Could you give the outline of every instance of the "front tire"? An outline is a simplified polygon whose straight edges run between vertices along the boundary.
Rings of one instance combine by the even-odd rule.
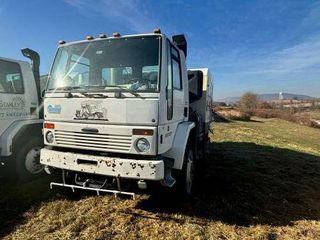
[[[193,148],[187,147],[185,154],[183,168],[178,177],[177,182],[178,191],[185,196],[189,196],[189,197],[193,195],[194,179],[195,172],[194,163],[194,153],[192,149]]]
[[[17,153],[15,159],[16,157],[16,172],[18,179],[28,181],[40,176],[43,172],[43,167],[40,163],[40,151],[43,146],[43,139],[41,138],[33,138],[20,148]]]

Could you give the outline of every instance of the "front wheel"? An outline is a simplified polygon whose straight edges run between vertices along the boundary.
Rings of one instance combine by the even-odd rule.
[[[194,165],[194,154],[192,148],[188,147],[187,148],[185,152],[184,163],[183,168],[179,175],[177,179],[177,183],[178,191],[182,194],[186,196],[192,196],[193,193],[194,181],[195,170]]]
[[[18,151],[16,155],[16,169],[17,177],[21,180],[30,180],[39,176],[43,171],[43,167],[40,163],[40,151],[43,145],[43,139],[41,138],[34,138],[29,141],[23,146]]]

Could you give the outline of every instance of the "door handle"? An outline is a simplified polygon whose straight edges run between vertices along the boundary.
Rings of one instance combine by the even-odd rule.
[[[187,117],[188,115],[188,107],[184,107],[184,117]]]

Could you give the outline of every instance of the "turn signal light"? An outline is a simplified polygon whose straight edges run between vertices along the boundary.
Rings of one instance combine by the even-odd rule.
[[[47,129],[55,129],[55,125],[52,123],[44,123],[44,128]]]
[[[153,130],[151,129],[133,129],[133,135],[137,135],[152,136],[153,134]]]

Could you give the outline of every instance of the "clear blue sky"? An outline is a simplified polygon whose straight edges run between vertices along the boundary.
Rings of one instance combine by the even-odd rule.
[[[125,34],[148,32],[152,31],[155,27],[159,27],[168,35],[180,33],[185,33],[188,39],[189,48],[188,67],[208,67],[213,71],[215,80],[214,98],[219,99],[230,96],[238,96],[248,90],[258,93],[284,92],[305,94],[320,97],[320,1],[300,0],[275,1],[271,0],[252,1],[238,0],[229,1],[225,0],[191,1],[186,0],[166,1],[152,0],[148,1],[98,0],[94,1],[84,0],[30,0],[26,1],[0,0],[0,56],[22,59],[19,49],[23,47],[30,47],[38,50],[42,57],[41,74],[47,74],[56,50],[58,40],[62,39],[69,41],[82,39],[87,35],[97,35],[102,32],[108,35],[115,31]]]

